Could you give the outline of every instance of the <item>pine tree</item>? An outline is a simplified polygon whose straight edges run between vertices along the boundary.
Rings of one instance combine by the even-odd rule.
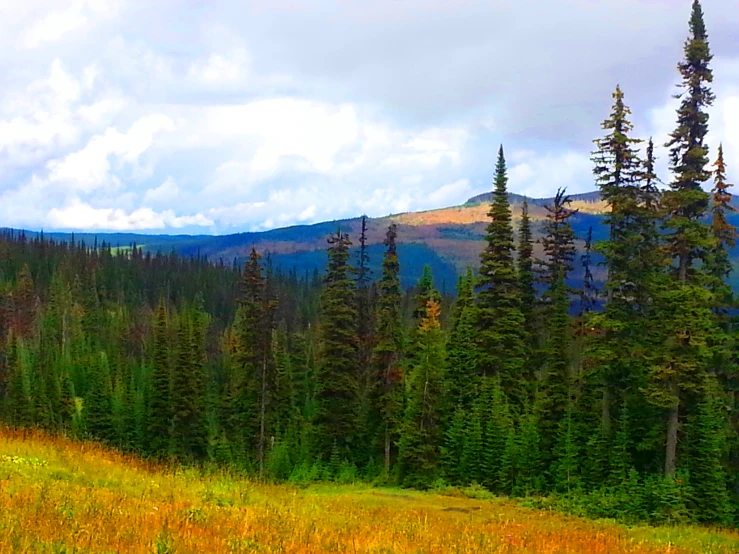
[[[36,307],[34,293],[34,282],[28,264],[24,263],[18,274],[15,290],[13,294],[13,302],[15,310],[14,328],[19,338],[26,339],[30,337],[33,327],[36,314]]]
[[[515,468],[516,474],[513,492],[517,495],[525,496],[542,491],[542,474],[544,469],[542,457],[542,444],[536,415],[532,413],[524,413],[521,417],[518,432],[517,450],[518,456],[515,461]]]
[[[112,417],[111,386],[108,360],[104,351],[92,358],[89,376],[89,389],[83,404],[85,419],[85,428],[92,437],[102,441],[112,441],[114,437]]]
[[[553,480],[556,489],[569,493],[580,486],[580,447],[580,438],[574,412],[574,401],[569,401],[565,410],[563,418],[558,421],[557,438],[554,453],[554,461],[552,466]]]
[[[11,333],[7,353],[7,363],[10,369],[9,383],[5,409],[5,415],[12,424],[20,427],[29,426],[33,423],[33,417],[30,390],[30,384],[27,371],[27,356],[23,344]]]
[[[396,243],[397,233],[397,225],[391,224],[388,229],[384,243],[386,248],[382,266],[382,275],[378,285],[378,299],[376,315],[377,329],[377,344],[374,349],[372,359],[376,385],[375,401],[384,453],[385,472],[389,472],[392,457],[391,452],[392,445],[397,441],[400,425],[402,421],[402,397],[403,373],[402,369],[403,335],[401,316],[402,293],[399,275],[399,266]]]
[[[534,287],[535,276],[534,271],[533,248],[533,239],[527,199],[525,197],[522,204],[521,222],[519,229],[519,239],[517,269],[521,301],[521,310],[523,315],[526,341],[531,343],[534,339],[534,311],[536,303],[536,291]]]
[[[350,278],[351,268],[348,262],[351,243],[347,234],[339,230],[329,237],[329,261],[324,283],[325,287],[321,295],[320,339],[320,355],[318,379],[318,411],[316,419],[318,445],[322,454],[327,455],[335,443],[340,451],[348,455],[356,430],[358,387],[358,364],[357,315],[355,301],[355,282]]]
[[[699,521],[723,524],[729,523],[731,510],[726,484],[727,478],[723,463],[723,455],[726,448],[726,437],[722,419],[723,403],[718,392],[715,381],[711,379],[699,404],[691,426],[691,440],[692,446],[688,462],[690,473],[690,485],[692,490],[696,516]]]
[[[170,384],[171,374],[169,352],[168,325],[166,308],[163,298],[160,298],[155,318],[154,337],[152,363],[151,391],[147,416],[148,450],[155,456],[167,456],[170,449],[170,438],[172,417]]]
[[[726,282],[732,270],[729,250],[735,248],[738,229],[727,220],[727,214],[736,212],[736,208],[731,205],[732,195],[729,189],[734,185],[727,183],[726,175],[726,167],[723,154],[723,147],[721,144],[718,149],[718,156],[714,166],[714,186],[712,190],[712,201],[711,210],[712,214],[711,233],[715,243],[710,250],[706,263],[710,276],[714,279],[710,286],[716,296],[717,307],[725,313],[727,309],[732,303],[732,294],[731,289]]]
[[[546,257],[543,263],[542,280],[547,286],[544,296],[546,321],[545,330],[546,335],[543,353],[543,380],[537,400],[537,409],[542,427],[543,451],[545,455],[551,454],[558,431],[557,422],[561,421],[570,402],[570,350],[571,338],[569,313],[570,303],[569,294],[570,290],[565,281],[572,268],[575,253],[574,232],[568,220],[575,212],[567,208],[571,201],[564,190],[558,190],[552,205],[546,207],[548,214],[543,230],[545,234],[541,239]]]
[[[463,463],[465,458],[465,446],[467,441],[466,432],[466,426],[468,419],[468,411],[459,405],[454,411],[446,428],[444,445],[441,449],[441,463],[442,473],[445,479],[450,483],[454,485],[459,485],[466,484],[468,477]]]
[[[172,441],[173,453],[183,461],[193,461],[203,458],[205,449],[205,425],[203,409],[204,394],[203,387],[202,362],[196,357],[195,331],[192,314],[183,311],[179,316],[176,358],[172,374],[172,393],[171,398],[172,420]]]
[[[441,301],[441,296],[436,288],[435,289],[431,267],[425,264],[422,275],[416,286],[415,295],[415,300],[416,306],[413,312],[413,317],[417,324],[425,318],[429,300],[432,300],[440,305]]]
[[[270,298],[269,283],[263,272],[260,255],[253,246],[245,266],[238,312],[238,321],[235,326],[238,343],[231,385],[231,434],[234,441],[242,445],[240,451],[247,464],[251,462],[252,455],[256,460],[260,474],[263,475],[266,456],[267,436],[274,433],[274,423],[272,399],[275,385],[275,369],[273,347],[274,316],[277,306],[275,301]]]
[[[416,335],[417,344],[409,375],[407,408],[402,432],[399,442],[399,460],[403,482],[407,486],[428,487],[437,476],[440,453],[440,446],[443,435],[440,409],[443,390],[444,366],[444,352],[443,337],[439,320],[441,314],[439,304],[433,300],[429,300],[423,318],[419,323]]]
[[[608,270],[605,288],[607,299],[604,311],[589,318],[588,325],[597,333],[592,333],[586,345],[585,357],[590,370],[586,376],[589,386],[600,390],[600,419],[598,435],[594,437],[597,455],[602,456],[603,450],[612,438],[610,434],[612,401],[645,372],[643,360],[645,312],[650,303],[651,278],[658,261],[655,194],[653,144],[649,142],[646,161],[640,159],[637,147],[643,141],[630,137],[633,127],[629,119],[631,112],[624,102],[624,93],[617,87],[613,95],[614,103],[610,116],[601,125],[607,132],[605,137],[595,140],[597,150],[593,153],[594,171],[602,199],[608,203],[608,212],[604,222],[609,226],[608,239],[598,243],[597,249],[604,257]]]
[[[699,0],[694,0],[690,22],[690,35],[684,46],[685,59],[677,65],[682,77],[681,88],[685,91],[676,97],[681,99],[676,130],[671,134],[666,146],[670,148],[670,168],[674,176],[670,189],[664,193],[663,203],[668,215],[665,222],[671,254],[678,260],[677,277],[682,284],[691,280],[692,266],[694,259],[701,256],[709,244],[707,225],[700,220],[708,208],[708,195],[700,186],[710,178],[710,173],[705,167],[708,163],[708,149],[704,142],[708,129],[708,114],[705,110],[712,105],[715,97],[708,85],[714,80],[709,64],[712,58],[708,44],[702,9]]]
[[[628,118],[631,112],[624,102],[624,95],[619,86],[613,94],[614,104],[610,117],[602,123],[602,128],[608,132],[604,138],[594,140],[597,150],[593,154],[594,172],[602,200],[608,204],[608,210],[604,222],[609,228],[609,239],[599,244],[599,250],[604,254],[608,267],[608,277],[606,288],[608,303],[612,302],[615,296],[628,296],[632,281],[629,263],[633,255],[634,241],[634,218],[640,207],[640,183],[642,172],[642,163],[638,155],[637,147],[642,141],[628,136],[634,128]]]
[[[709,86],[713,79],[710,67],[711,56],[700,1],[694,0],[690,22],[690,35],[684,46],[685,59],[677,65],[683,79],[677,126],[666,146],[670,148],[670,167],[673,177],[670,187],[663,195],[664,229],[670,256],[678,261],[673,282],[664,285],[657,300],[663,313],[660,319],[671,316],[688,318],[678,324],[665,326],[661,331],[676,333],[663,335],[662,343],[672,345],[657,364],[651,375],[653,399],[668,409],[665,454],[665,474],[672,477],[677,465],[678,426],[683,390],[704,382],[701,375],[709,358],[704,338],[711,335],[710,318],[705,312],[705,307],[711,305],[713,295],[703,292],[703,279],[699,268],[694,267],[694,260],[705,258],[712,244],[709,226],[701,220],[708,210],[709,196],[702,188],[702,184],[710,178],[710,172],[706,168],[708,161],[708,149],[704,141],[708,128],[708,113],[704,110],[713,104],[714,98]],[[700,337],[694,338],[691,333],[697,333]]]
[[[447,348],[447,365],[445,395],[446,413],[450,413],[457,407],[468,408],[475,395],[477,376],[477,341],[478,329],[476,325],[477,317],[474,293],[474,278],[472,269],[468,268],[466,275],[459,278],[457,299],[455,305]]]
[[[515,248],[507,186],[507,170],[502,145],[498,154],[492,205],[488,215],[490,219],[487,229],[485,250],[480,255],[481,264],[479,272],[478,321],[480,345],[478,363],[479,371],[485,376],[499,375],[505,393],[521,401],[523,393],[520,384],[525,362],[525,354],[523,338],[524,317],[522,313],[518,278],[513,253]]]

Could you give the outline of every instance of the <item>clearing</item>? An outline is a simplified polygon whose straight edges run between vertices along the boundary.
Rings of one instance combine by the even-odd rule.
[[[629,528],[609,522],[597,522],[526,508],[506,499],[485,500],[366,486],[316,485],[303,489],[285,485],[263,484],[219,472],[207,474],[200,471],[162,468],[92,443],[83,443],[32,432],[15,431],[0,427],[0,552],[78,553],[82,552],[163,553],[243,552],[276,553],[552,553],[739,553],[739,533],[688,527],[657,528],[645,527]]]

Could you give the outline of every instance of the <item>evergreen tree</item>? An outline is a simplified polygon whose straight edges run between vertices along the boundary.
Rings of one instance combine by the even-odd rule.
[[[397,235],[397,225],[391,224],[388,229],[384,243],[386,248],[382,266],[382,275],[378,285],[378,299],[376,315],[377,327],[377,344],[374,349],[372,360],[376,382],[376,406],[384,455],[385,472],[389,472],[391,461],[391,447],[397,440],[402,417],[403,400],[402,396],[403,374],[402,368],[403,334],[401,315],[402,292],[399,275],[400,268],[398,260],[396,241]]]
[[[148,449],[154,456],[164,456],[168,454],[170,449],[169,445],[172,419],[170,381],[171,377],[170,368],[167,312],[164,300],[160,298],[155,318],[152,364],[151,390],[147,418]]]
[[[478,329],[476,325],[477,319],[474,290],[474,278],[472,269],[468,268],[466,275],[459,278],[458,293],[453,315],[447,348],[447,365],[445,395],[446,410],[449,415],[458,406],[464,409],[468,408],[474,397],[477,379],[477,345]]]
[[[705,110],[712,105],[715,97],[708,85],[714,80],[709,64],[712,59],[708,43],[701,5],[698,0],[694,0],[690,22],[690,34],[684,46],[685,59],[677,65],[683,80],[680,87],[685,91],[676,97],[681,99],[676,130],[671,134],[666,146],[670,148],[670,168],[674,177],[669,189],[664,193],[663,204],[667,212],[665,224],[670,252],[678,261],[677,278],[683,284],[691,279],[693,260],[702,257],[705,250],[709,245],[708,226],[700,220],[708,209],[708,195],[702,188],[702,184],[710,178],[710,172],[706,168],[708,161],[708,149],[704,141],[708,128],[708,114]]]
[[[441,304],[441,295],[435,287],[430,265],[425,265],[423,271],[422,275],[416,286],[415,295],[415,307],[413,313],[413,317],[416,324],[425,318],[429,300],[432,300],[438,304]]]
[[[624,95],[619,86],[613,94],[614,104],[610,117],[602,123],[602,128],[608,132],[604,138],[594,140],[597,150],[593,154],[594,172],[602,200],[607,203],[608,209],[604,223],[609,226],[609,239],[599,245],[599,249],[605,256],[608,268],[608,278],[606,288],[608,303],[612,302],[615,296],[623,297],[629,295],[632,277],[629,265],[633,255],[632,250],[634,246],[634,225],[637,213],[640,208],[640,183],[642,172],[642,163],[638,155],[637,147],[642,141],[628,136],[634,128],[628,118],[631,112],[624,102]]]
[[[728,183],[726,177],[726,166],[724,160],[722,144],[718,149],[718,156],[714,166],[714,186],[712,190],[712,201],[711,210],[712,214],[711,231],[714,243],[707,257],[706,264],[710,275],[714,280],[710,285],[716,297],[717,306],[724,312],[732,303],[732,296],[731,289],[726,282],[732,270],[729,250],[735,248],[738,229],[727,220],[727,214],[735,212],[736,208],[731,205],[732,195],[729,190],[733,185]]]
[[[444,372],[444,352],[443,337],[439,320],[441,314],[439,304],[433,300],[429,300],[423,318],[419,323],[416,335],[417,344],[409,375],[408,398],[403,429],[399,442],[399,460],[403,482],[407,486],[428,487],[437,476],[440,453],[440,446],[443,435],[440,410]]]
[[[525,197],[522,204],[521,222],[519,229],[519,237],[517,268],[518,279],[521,298],[521,309],[524,319],[525,338],[527,343],[532,343],[535,337],[534,326],[534,311],[536,304],[536,291],[534,287],[535,279],[533,253],[533,239],[527,199]],[[529,349],[533,345],[529,344]]]
[[[722,462],[726,446],[726,438],[722,419],[723,403],[718,392],[715,381],[711,379],[699,404],[691,426],[691,440],[692,446],[689,459],[690,481],[697,520],[704,522],[727,524],[731,519],[731,511],[726,484],[727,478]]]
[[[518,278],[513,257],[514,241],[507,187],[507,171],[502,145],[498,154],[492,205],[489,212],[490,222],[487,227],[486,246],[480,257],[481,263],[479,272],[478,319],[480,345],[478,367],[483,376],[499,375],[504,392],[520,400],[523,394],[520,383],[525,361],[525,353],[522,333],[524,324]]]
[[[555,439],[558,435],[557,422],[561,421],[570,402],[570,350],[571,338],[569,312],[570,304],[570,290],[565,281],[572,268],[575,253],[574,232],[568,220],[575,212],[567,208],[571,201],[564,190],[558,190],[552,205],[546,207],[548,213],[544,228],[545,235],[541,239],[546,257],[543,264],[542,279],[547,287],[543,297],[546,320],[545,331],[546,335],[543,356],[543,379],[537,401],[538,413],[542,429],[543,451],[545,455],[551,454]]]
[[[5,402],[6,404],[5,415],[12,424],[23,427],[33,424],[31,389],[27,371],[27,356],[23,344],[11,334],[7,351],[7,363],[10,369],[8,392]]]
[[[704,308],[713,304],[713,295],[704,293],[702,273],[694,264],[695,259],[704,259],[712,244],[709,225],[701,220],[708,210],[709,196],[702,188],[702,184],[710,178],[710,172],[706,168],[708,161],[708,149],[704,141],[708,130],[708,114],[705,110],[715,101],[709,85],[714,80],[710,66],[711,57],[700,1],[694,0],[690,22],[690,34],[684,48],[685,59],[678,64],[682,79],[683,92],[679,109],[677,126],[666,146],[670,148],[670,168],[674,178],[668,190],[664,192],[662,204],[665,212],[664,229],[670,257],[677,261],[673,282],[664,284],[656,301],[660,306],[662,321],[666,315],[686,317],[687,321],[665,326],[661,331],[679,333],[662,335],[658,342],[672,346],[655,366],[651,376],[652,392],[651,398],[668,409],[665,454],[665,474],[672,477],[677,467],[678,428],[683,391],[703,382],[702,374],[708,359],[705,340],[712,332],[709,317]],[[691,332],[699,333],[697,337],[690,336]]]
[[[246,455],[246,462],[250,463],[253,455],[259,468],[260,476],[264,472],[267,436],[274,433],[274,423],[272,399],[275,385],[275,369],[273,347],[274,316],[277,305],[270,297],[269,284],[262,267],[260,255],[253,246],[243,274],[241,296],[239,300],[238,322],[235,326],[238,339],[238,346],[235,359],[236,365],[231,387],[232,419],[232,434],[237,442],[243,444],[242,455]]]
[[[93,437],[102,441],[112,441],[114,437],[112,416],[111,385],[108,361],[105,352],[101,352],[90,359],[89,386],[88,392],[84,400],[83,406],[85,417],[85,426],[88,433]]]
[[[320,355],[318,379],[319,387],[317,396],[318,410],[316,421],[318,435],[317,440],[321,453],[327,456],[335,443],[340,451],[348,456],[356,429],[358,385],[357,328],[357,315],[355,301],[355,282],[350,278],[351,268],[348,262],[351,243],[347,234],[339,230],[329,238],[329,261],[324,283],[325,287],[321,295],[320,339]]]
[[[201,459],[204,455],[205,445],[205,426],[203,410],[203,387],[202,362],[197,359],[192,314],[184,312],[180,314],[177,338],[177,353],[172,375],[171,403],[172,415],[172,441],[173,453],[182,460],[189,461]]]

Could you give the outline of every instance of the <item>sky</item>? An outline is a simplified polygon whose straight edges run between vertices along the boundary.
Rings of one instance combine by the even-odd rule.
[[[687,31],[691,0],[269,0],[0,0],[0,226],[31,229],[213,234],[254,231],[362,215],[376,216],[456,205],[490,188],[499,144],[505,145],[511,192],[546,198],[563,186],[573,193],[594,190],[590,152],[612,105],[612,91],[621,84],[639,138],[655,137],[661,179],[669,180],[663,143],[675,124],[677,69]],[[717,99],[711,111],[709,139],[712,157],[723,141],[730,180],[739,181],[739,0],[704,0]]]

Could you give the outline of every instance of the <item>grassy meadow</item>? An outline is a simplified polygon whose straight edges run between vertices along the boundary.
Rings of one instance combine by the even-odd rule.
[[[148,553],[254,552],[265,553],[494,553],[739,553],[739,533],[688,527],[655,528],[647,527],[628,528],[609,522],[596,522],[545,511],[532,510],[505,499],[479,500],[459,493],[437,494],[355,485],[316,485],[306,488],[258,483],[226,474],[160,467],[91,443],[81,443],[36,432],[22,432],[0,427],[0,552],[79,553],[83,552]]]

